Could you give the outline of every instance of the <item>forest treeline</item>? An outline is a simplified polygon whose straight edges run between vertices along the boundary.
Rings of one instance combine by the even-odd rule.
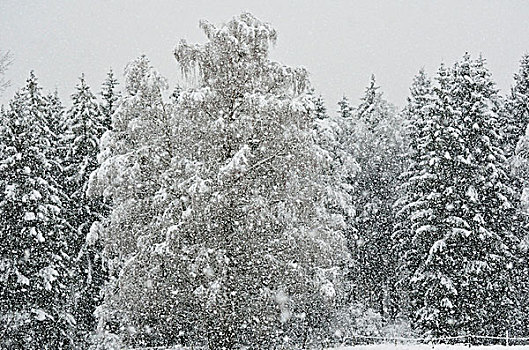
[[[306,69],[289,67],[267,58],[278,33],[269,25],[246,12],[217,27],[206,21],[199,23],[208,40],[203,44],[180,42],[173,53],[189,88],[171,87],[143,55],[128,64],[121,80],[111,70],[98,94],[93,93],[82,74],[66,108],[56,92],[45,94],[33,72],[0,113],[0,347],[8,349],[113,349],[184,345],[224,349],[312,348],[360,335],[437,337],[462,335],[529,336],[528,212],[529,203],[529,53],[523,56],[510,93],[501,96],[482,57],[465,54],[455,64],[441,64],[431,77],[421,69],[413,80],[406,105],[401,109],[386,101],[373,75],[357,105],[344,98],[329,112],[320,96],[311,86]]]

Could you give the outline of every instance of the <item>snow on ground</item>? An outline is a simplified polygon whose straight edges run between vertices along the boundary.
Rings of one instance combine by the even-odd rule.
[[[399,344],[387,343],[385,344],[366,345],[340,346],[327,348],[324,350],[433,350],[469,350],[467,349],[476,350],[529,350],[529,345],[517,345],[513,346],[497,345],[491,345],[469,346],[466,344],[458,344],[454,345],[440,344]],[[176,347],[168,348],[165,350],[186,350],[190,348]],[[146,350],[163,349],[161,348],[144,348]],[[131,350],[145,350],[140,348]]]
[[[330,348],[326,350],[433,350],[431,349],[440,350],[465,350],[469,349],[469,346],[464,344],[451,345],[443,344],[397,344],[397,345],[389,343],[387,344],[365,345],[347,346]],[[508,346],[502,345],[492,345],[490,346],[471,346],[471,350],[529,350],[529,345]]]

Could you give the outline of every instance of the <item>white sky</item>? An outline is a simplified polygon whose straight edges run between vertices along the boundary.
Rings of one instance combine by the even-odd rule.
[[[244,11],[249,11],[261,19],[271,23],[279,32],[278,42],[271,55],[273,59],[289,65],[302,65],[308,68],[314,86],[325,98],[329,110],[336,110],[336,102],[345,94],[356,104],[369,80],[370,73],[375,73],[386,97],[398,106],[404,104],[413,75],[423,66],[433,75],[441,61],[451,64],[467,51],[476,56],[481,52],[487,59],[494,78],[504,92],[508,90],[522,54],[529,51],[529,1],[516,0],[480,1],[452,0],[381,1],[239,0],[222,1],[208,0],[0,0],[0,50],[10,50],[16,58],[7,75],[13,85],[0,99],[4,104],[24,82],[32,68],[47,91],[57,88],[65,101],[73,91],[79,75],[84,72],[94,92],[98,91],[108,69],[111,65],[120,75],[126,63],[142,53],[147,54],[156,68],[174,84],[179,71],[171,52],[182,37],[191,42],[203,42],[205,38],[198,27],[198,20],[204,18],[219,24]]]

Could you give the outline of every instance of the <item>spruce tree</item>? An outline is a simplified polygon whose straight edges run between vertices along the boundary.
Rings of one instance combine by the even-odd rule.
[[[514,137],[518,135],[516,142],[515,154],[510,161],[515,175],[517,175],[520,182],[518,188],[524,200],[522,211],[529,215],[526,205],[529,204],[529,149],[528,134],[529,128],[529,54],[525,54],[522,58],[518,74],[514,74],[514,85],[511,89],[511,94],[508,98],[506,104],[510,119],[516,126],[516,133],[512,135]]]
[[[325,103],[321,94],[317,96],[316,97],[315,92],[313,88],[309,93],[309,94],[312,98],[314,105],[315,114],[315,118],[320,119],[325,119],[328,117],[327,110],[325,104]]]
[[[429,335],[438,336],[469,334],[503,334],[508,327],[516,308],[512,280],[512,270],[515,260],[517,237],[514,222],[514,191],[509,187],[511,182],[502,148],[502,140],[497,131],[500,126],[498,95],[482,58],[471,60],[468,54],[451,69],[441,66],[437,76],[438,86],[433,88],[433,101],[428,89],[422,89],[421,99],[414,96],[410,100],[423,101],[416,110],[411,120],[417,130],[411,134],[413,151],[409,168],[404,177],[405,195],[398,201],[398,220],[394,237],[405,255],[401,264],[408,274],[408,284],[411,294],[411,314],[414,325]]]
[[[526,127],[525,132],[519,139],[517,143],[514,156],[511,159],[511,168],[517,180],[516,184],[520,199],[518,208],[518,214],[521,225],[520,231],[523,235],[520,247],[520,259],[518,263],[515,267],[516,277],[517,299],[519,303],[519,316],[517,320],[515,329],[516,333],[522,336],[528,335],[526,329],[529,322],[529,302],[527,297],[529,294],[529,271],[528,267],[529,257],[529,236],[528,232],[529,212],[529,135],[528,131],[529,113],[529,54],[525,54],[522,58],[519,71],[514,77],[515,83],[511,90],[511,94],[508,98],[506,103],[508,115],[512,121],[517,121],[520,127]]]
[[[427,178],[433,176],[427,172],[428,160],[426,153],[435,148],[434,142],[435,125],[432,114],[435,103],[432,82],[422,68],[414,78],[410,90],[410,95],[407,99],[407,104],[401,114],[404,120],[404,136],[406,141],[405,168],[398,178],[398,186],[395,190],[400,194],[393,208],[394,224],[393,232],[391,239],[393,246],[391,250],[391,259],[394,264],[395,272],[392,276],[390,283],[395,294],[393,297],[400,300],[395,306],[397,313],[409,314],[410,300],[408,293],[411,289],[409,277],[409,272],[415,269],[413,257],[419,253],[412,248],[409,232],[410,227],[402,227],[401,215],[409,215],[406,207],[401,213],[394,209],[401,207],[403,203],[413,203],[417,201],[423,191],[427,190],[429,185],[417,188],[410,188],[414,183],[416,174],[425,174],[424,179],[425,184],[429,184]]]
[[[507,98],[505,105],[505,112],[503,130],[506,135],[505,144],[505,152],[508,157],[513,155],[518,140],[524,135],[526,127],[529,123],[529,54],[524,54],[520,62],[519,71],[514,74],[514,85],[512,86],[510,94]]]
[[[510,332],[516,336],[527,336],[526,328],[529,323],[529,301],[527,297],[529,294],[529,235],[527,222],[529,222],[529,134],[526,129],[526,132],[520,139],[517,144],[514,155],[511,159],[511,166],[514,176],[516,176],[519,193],[518,192],[519,200],[517,210],[520,236],[521,240],[518,253],[519,257],[518,261],[513,270],[515,275],[514,282],[516,289],[516,295],[518,310],[518,316],[511,324],[511,328]]]
[[[59,96],[57,89],[53,92],[44,97],[44,113],[49,123],[49,127],[52,137],[50,140],[51,147],[50,158],[53,162],[53,170],[50,172],[60,186],[61,190],[61,201],[67,202],[69,200],[68,195],[64,193],[63,188],[66,179],[63,167],[68,145],[64,144],[64,135],[66,126],[65,113],[65,109]]]
[[[346,120],[352,118],[353,110],[353,108],[350,103],[346,96],[342,96],[344,97],[338,102],[339,109],[338,110],[338,114],[343,118]]]
[[[132,273],[133,266],[127,267],[141,250],[153,248],[143,243],[148,236],[156,233],[163,234],[167,228],[163,226],[165,210],[169,216],[172,211],[165,205],[166,189],[172,156],[175,151],[172,122],[174,117],[172,104],[163,100],[162,94],[167,88],[166,80],[157,73],[144,55],[128,64],[126,68],[123,95],[119,103],[119,109],[113,114],[111,129],[102,137],[100,147],[100,168],[93,173],[88,191],[93,198],[103,195],[110,203],[112,210],[108,218],[92,231],[102,245],[102,256],[109,269],[108,281],[103,289],[104,297],[103,304],[95,311],[99,321],[97,339],[119,342],[123,335],[123,330],[130,325],[138,328],[139,336],[130,335],[142,346],[150,344],[167,345],[177,343],[182,329],[174,329],[182,314],[192,322],[192,313],[166,309],[165,302],[172,303],[178,300],[166,289],[161,289],[167,296],[159,296],[153,288],[162,288],[163,275],[156,282],[151,278],[133,281],[125,274],[125,267]],[[141,267],[148,271],[153,267],[150,262]],[[155,260],[155,269],[166,262]],[[171,270],[171,262],[166,267]],[[175,280],[167,279],[169,284]],[[138,327],[138,323],[147,325]]]
[[[440,87],[434,88],[423,70],[416,76],[410,89],[410,96],[403,114],[407,122],[407,139],[409,144],[408,165],[401,177],[402,184],[400,190],[402,195],[396,202],[395,230],[392,237],[394,243],[393,254],[398,260],[397,277],[398,275],[397,287],[403,291],[403,295],[407,296],[403,301],[402,310],[408,311],[415,326],[420,300],[426,292],[422,289],[418,288],[413,279],[415,271],[420,267],[428,253],[431,246],[431,240],[436,239],[438,230],[444,219],[445,207],[449,204],[443,202],[442,192],[451,186],[450,180],[452,175],[440,176],[439,171],[451,171],[451,167],[440,168],[438,163],[448,160],[443,154],[443,148],[449,147],[451,141],[447,121],[444,121],[440,100],[444,94],[442,89],[446,88],[448,71],[445,66],[441,64],[437,77]]]
[[[50,121],[46,112],[46,103],[33,71],[25,85],[10,102],[5,123],[1,129],[0,140],[2,154],[0,158],[0,237],[2,243],[0,247],[0,287],[1,347],[33,349],[63,349],[72,346],[71,328],[74,321],[66,311],[64,301],[69,297],[69,268],[71,263],[70,248],[71,232],[63,216],[64,210],[59,186],[54,179],[54,158],[52,141],[55,137],[50,130]]]
[[[48,114],[48,118],[50,126],[50,130],[54,135],[56,140],[61,139],[65,131],[65,108],[61,102],[57,88],[53,93],[48,94],[45,98],[46,112]]]
[[[352,135],[353,131],[351,108],[346,97],[339,103],[340,108],[337,113],[330,115],[326,113],[326,109],[321,95],[312,97],[315,108],[315,117],[314,121],[315,137],[318,149],[318,154],[322,155],[321,161],[327,165],[323,174],[326,183],[329,196],[328,207],[330,211],[338,214],[344,220],[341,226],[341,230],[347,239],[348,244],[355,241],[357,237],[353,222],[355,214],[354,202],[352,196],[354,190],[352,184],[356,175],[359,170],[359,166],[354,157],[354,147]]]
[[[64,138],[69,147],[65,162],[65,170],[68,176],[68,193],[77,201],[83,198],[86,188],[86,184],[91,172],[97,167],[97,161],[96,157],[99,150],[99,140],[105,131],[96,98],[91,91],[85,80],[84,75],[82,75],[76,88],[76,92],[72,96],[72,105],[67,112]]]
[[[384,99],[373,75],[361,102],[352,115],[352,133],[353,153],[359,168],[352,182],[353,191],[352,196],[356,213],[353,226],[357,236],[351,243],[355,265],[352,272],[354,286],[352,298],[384,315],[391,312],[390,289],[389,278],[393,269],[391,259],[391,236],[393,228],[393,215],[392,206],[396,196],[397,179],[403,168],[402,154],[404,150],[403,123],[395,108]]]
[[[116,78],[112,69],[110,69],[104,82],[103,83],[101,91],[101,95],[103,99],[103,103],[101,105],[101,110],[100,117],[102,120],[102,124],[105,130],[109,130],[111,126],[112,116],[115,111],[119,101],[120,93],[117,87],[119,84]]]
[[[69,242],[76,254],[76,280],[75,293],[71,302],[71,306],[75,312],[77,336],[81,343],[86,340],[88,334],[95,331],[95,322],[94,311],[100,301],[99,296],[102,285],[105,279],[105,274],[100,254],[100,244],[90,236],[91,227],[97,221],[103,220],[108,211],[107,206],[101,197],[87,197],[86,192],[90,174],[98,167],[97,156],[99,149],[99,141],[105,130],[97,102],[85,80],[83,74],[72,97],[72,105],[66,113],[66,124],[62,142],[66,147],[65,157],[62,163],[64,176],[64,187],[69,201],[68,220],[70,225],[75,228],[76,233]]]

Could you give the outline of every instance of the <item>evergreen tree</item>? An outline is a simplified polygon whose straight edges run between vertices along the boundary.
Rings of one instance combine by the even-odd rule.
[[[352,126],[353,154],[360,168],[353,180],[352,185],[354,189],[352,196],[356,212],[354,226],[357,236],[351,243],[355,265],[352,272],[354,286],[352,298],[384,315],[390,313],[395,316],[391,309],[389,278],[392,274],[393,268],[391,258],[391,236],[393,229],[393,215],[392,206],[396,196],[397,179],[403,168],[402,152],[404,152],[403,127],[402,119],[396,112],[395,108],[384,99],[376,83],[373,75],[369,86],[352,116]]]
[[[355,213],[352,195],[354,191],[352,184],[359,168],[354,156],[354,146],[352,137],[353,129],[351,109],[346,97],[339,103],[340,109],[336,114],[328,115],[321,95],[317,97],[312,96],[315,108],[315,117],[314,121],[315,137],[318,149],[318,154],[322,154],[322,162],[326,164],[323,175],[327,188],[329,202],[327,204],[328,209],[343,219],[341,230],[348,243],[356,241],[357,233],[353,224]]]
[[[350,115],[340,113],[333,115],[327,115],[325,104],[320,94],[317,98],[311,91],[309,95],[314,104],[314,120],[315,138],[318,150],[317,153],[322,157],[322,161],[327,165],[324,168],[324,179],[328,186],[329,199],[328,208],[337,213],[345,220],[342,226],[344,235],[348,236],[352,234],[351,220],[354,215],[354,211],[351,195],[352,189],[351,184],[355,175],[358,170],[358,165],[355,160],[352,153],[353,148],[351,139],[352,125]]]
[[[95,311],[98,318],[98,338],[107,341],[119,341],[117,334],[122,335],[124,329],[136,322],[146,323],[145,327],[136,328],[144,335],[151,334],[144,339],[139,338],[138,343],[143,345],[151,343],[166,344],[176,344],[180,330],[170,331],[183,312],[166,309],[165,302],[174,303],[177,299],[171,293],[169,284],[164,291],[169,299],[159,296],[153,288],[162,286],[163,275],[156,282],[151,278],[132,281],[128,275],[123,275],[128,264],[132,263],[139,250],[148,248],[145,235],[166,234],[167,227],[161,225],[165,210],[170,217],[171,210],[164,207],[165,190],[169,180],[167,173],[175,150],[173,132],[173,105],[163,100],[162,94],[167,88],[166,80],[155,71],[146,57],[142,56],[127,65],[125,75],[124,91],[117,110],[113,116],[111,128],[101,139],[100,150],[101,167],[94,172],[90,181],[89,192],[94,197],[104,195],[111,203],[112,211],[107,220],[92,231],[102,244],[104,261],[109,267],[109,280],[103,290],[104,296],[103,304]],[[156,259],[153,266],[149,262],[143,266],[146,270],[159,268],[160,263],[167,264],[167,270],[172,268],[172,264]],[[171,278],[164,283],[175,283]]]
[[[268,46],[276,37],[276,31],[250,14],[242,14],[219,28],[205,22],[200,23],[209,41],[203,45],[189,45],[182,40],[174,53],[185,73],[196,70],[201,78],[199,86],[183,91],[176,107],[164,102],[161,93],[163,85],[145,59],[136,60],[128,69],[124,96],[111,133],[93,187],[111,195],[115,204],[108,230],[104,233],[106,248],[121,247],[121,257],[114,252],[120,267],[116,278],[119,291],[106,297],[106,316],[116,318],[122,327],[131,327],[137,332],[123,336],[130,345],[181,343],[191,345],[204,342],[214,349],[226,349],[238,346],[269,347],[284,343],[307,342],[326,322],[339,292],[340,267],[347,259],[344,240],[334,227],[340,220],[329,214],[324,204],[326,199],[325,187],[319,177],[318,155],[313,139],[314,105],[307,93],[307,71],[283,66],[268,60]],[[131,222],[123,223],[125,217],[139,216]],[[152,174],[158,172],[158,181],[152,182]]]
[[[85,195],[87,181],[90,174],[98,166],[96,157],[99,150],[99,140],[105,131],[97,102],[95,97],[89,89],[83,74],[76,88],[76,92],[72,96],[72,106],[67,113],[64,139],[69,146],[69,150],[65,160],[65,170],[68,176],[68,190],[74,201],[79,202]]]
[[[421,69],[415,77],[410,88],[410,95],[407,99],[407,104],[402,113],[406,127],[406,139],[408,143],[407,156],[409,162],[407,168],[414,168],[421,160],[421,152],[422,142],[431,142],[431,140],[425,140],[432,134],[429,129],[430,125],[426,125],[431,119],[429,114],[435,102],[435,98],[433,94],[433,87],[430,79],[427,75],[424,69]]]
[[[523,210],[529,214],[526,206],[529,202],[525,202],[529,199],[529,144],[528,140],[529,114],[529,54],[522,56],[519,72],[513,75],[515,83],[511,90],[511,94],[507,100],[506,105],[510,118],[516,126],[513,130],[517,131],[511,135],[516,139],[516,145],[515,154],[511,162],[514,172],[518,177],[520,181],[520,191],[524,191],[524,206]]]
[[[406,160],[405,168],[399,176],[399,182],[396,190],[400,196],[396,203],[397,209],[403,203],[412,203],[418,200],[421,192],[427,190],[429,185],[427,178],[423,179],[427,186],[410,189],[417,173],[425,173],[424,167],[428,167],[428,159],[424,154],[435,149],[434,133],[436,132],[433,122],[434,118],[432,114],[436,100],[434,96],[432,83],[423,68],[414,78],[410,90],[410,95],[407,99],[407,104],[401,114],[404,120],[404,135],[407,147],[405,156]],[[394,298],[399,298],[400,302],[395,306],[400,313],[408,314],[411,301],[407,292],[412,289],[409,283],[409,271],[413,271],[418,266],[412,266],[413,258],[418,252],[412,249],[408,228],[404,229],[394,205],[394,232],[391,238],[393,245],[391,252],[391,259],[394,263],[395,273],[392,277],[390,284],[396,294]],[[444,69],[442,65],[440,72]]]
[[[26,84],[11,101],[0,136],[0,213],[0,258],[0,288],[1,348],[49,349],[62,349],[72,347],[71,327],[74,319],[65,311],[64,300],[69,296],[69,269],[71,260],[69,246],[71,233],[64,219],[60,189],[54,178],[54,157],[51,140],[55,138],[50,129],[50,122],[46,113],[46,103],[32,71]]]
[[[318,119],[325,119],[328,117],[327,112],[327,110],[322,96],[320,95],[316,96],[315,93],[314,89],[311,89],[308,94],[311,96],[314,104],[315,117]]]
[[[517,209],[520,225],[519,229],[521,240],[519,247],[519,259],[513,270],[515,275],[514,282],[516,289],[516,294],[518,309],[518,313],[517,317],[511,324],[511,333],[522,337],[527,335],[527,326],[529,323],[529,301],[527,297],[529,294],[529,238],[528,230],[529,214],[529,134],[527,129],[525,133],[520,139],[516,147],[514,156],[511,159],[511,167],[513,174],[516,178],[519,191],[519,201]]]
[[[515,269],[516,277],[517,298],[520,306],[518,319],[513,323],[515,330],[519,334],[523,336],[527,335],[526,329],[529,322],[529,301],[527,297],[529,294],[529,271],[528,267],[529,257],[529,235],[527,234],[529,215],[529,133],[527,128],[529,123],[529,54],[525,54],[522,58],[519,72],[514,76],[515,84],[511,90],[511,94],[508,98],[506,105],[511,120],[518,122],[518,128],[525,127],[525,134],[521,136],[517,143],[514,156],[511,159],[511,168],[518,181],[516,183],[520,198],[518,213],[523,226],[520,230],[523,235],[522,241],[520,245],[520,259]]]
[[[49,94],[45,97],[45,104],[46,108],[47,118],[49,120],[50,130],[55,137],[53,138],[57,140],[61,139],[65,131],[65,108],[62,103],[58,94],[58,90],[54,90],[54,92]]]
[[[93,224],[97,221],[103,220],[108,211],[107,206],[101,197],[87,197],[86,192],[90,174],[98,167],[97,156],[99,149],[99,141],[105,129],[96,99],[82,75],[74,93],[72,97],[72,105],[67,112],[63,143],[67,148],[63,162],[63,171],[65,179],[65,192],[69,200],[68,220],[70,225],[75,228],[76,234],[69,243],[76,254],[76,285],[71,307],[75,312],[77,335],[80,342],[84,341],[91,332],[95,331],[95,322],[94,311],[99,302],[100,291],[105,278],[105,274],[99,250],[101,245],[90,236],[90,230]]]
[[[53,170],[49,172],[54,178],[56,182],[60,185],[62,197],[61,196],[61,201],[68,201],[68,196],[61,190],[66,180],[63,168],[63,164],[66,154],[68,145],[64,144],[64,135],[66,126],[65,109],[59,97],[57,89],[53,92],[44,97],[44,113],[48,121],[49,127],[52,137],[50,140],[51,148],[50,155],[49,155],[53,165]]]
[[[111,126],[112,116],[116,109],[120,97],[120,93],[116,86],[119,84],[116,78],[112,69],[111,68],[107,75],[106,80],[104,81],[102,86],[101,95],[103,99],[103,103],[101,105],[101,112],[100,117],[102,120],[102,125],[105,130],[109,130]]]
[[[506,113],[503,128],[506,135],[505,146],[505,151],[507,158],[513,155],[517,142],[524,134],[526,128],[529,123],[529,54],[525,54],[520,61],[520,67],[518,72],[514,74],[514,84],[508,97],[505,105]]]
[[[338,103],[339,108],[338,113],[345,120],[352,119],[353,112],[353,108],[347,98],[348,97],[343,96],[342,101],[341,99]]]
[[[514,219],[513,192],[500,137],[496,131],[500,125],[498,95],[482,58],[472,61],[468,54],[450,70],[441,65],[437,77],[438,85],[430,91],[427,83],[420,89],[413,89],[409,111],[414,111],[411,121],[415,131],[411,133],[411,162],[404,178],[405,195],[398,201],[398,220],[394,236],[401,252],[405,252],[402,263],[403,269],[407,270],[411,295],[411,313],[415,326],[432,336],[471,334],[500,335],[508,328],[516,309],[512,280],[512,270],[515,260],[517,236]]]
[[[373,132],[375,128],[380,125],[380,122],[387,121],[388,117],[396,114],[395,107],[382,98],[382,93],[379,91],[380,87],[376,85],[376,79],[374,73],[370,79],[370,84],[366,89],[364,95],[361,99],[361,103],[357,108],[355,112],[356,114],[355,119],[364,124],[367,129]]]

